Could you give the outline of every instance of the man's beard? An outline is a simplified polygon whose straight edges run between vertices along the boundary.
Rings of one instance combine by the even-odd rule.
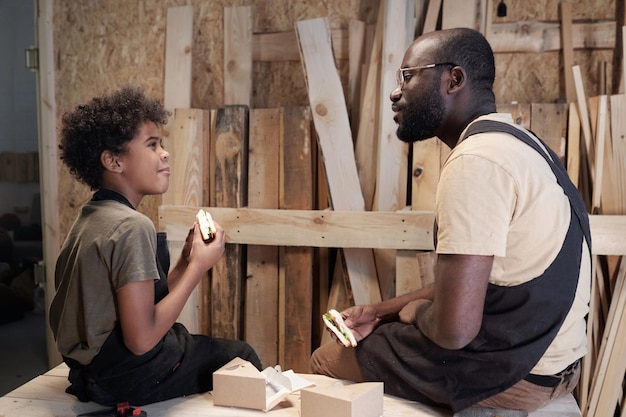
[[[399,139],[404,142],[409,143],[425,140],[436,136],[436,131],[440,126],[445,114],[445,108],[443,100],[436,90],[422,95],[425,99],[414,103],[408,104],[402,109],[402,117],[398,126],[396,134]]]

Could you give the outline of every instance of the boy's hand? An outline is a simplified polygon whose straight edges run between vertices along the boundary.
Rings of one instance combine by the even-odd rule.
[[[191,248],[189,259],[189,263],[198,263],[199,267],[201,264],[203,270],[210,270],[223,254],[225,250],[226,236],[222,227],[216,222],[214,222],[216,229],[215,237],[207,243],[202,238],[202,236],[197,221],[194,225],[192,237]],[[185,243],[186,246],[189,236]]]

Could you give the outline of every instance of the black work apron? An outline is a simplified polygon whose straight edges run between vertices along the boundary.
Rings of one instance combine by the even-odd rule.
[[[461,350],[447,350],[433,343],[414,326],[396,322],[381,325],[356,348],[362,371],[367,380],[384,382],[386,393],[425,403],[450,407],[456,412],[507,389],[528,375],[552,342],[571,308],[577,289],[582,253],[583,237],[591,244],[588,217],[580,194],[570,180],[558,157],[547,146],[552,159],[526,134],[510,125],[494,121],[478,121],[470,126],[465,137],[479,133],[498,131],[511,134],[535,149],[545,158],[570,201],[571,211],[570,225],[561,249],[553,262],[542,275],[520,285],[509,287],[498,286],[490,283],[487,289],[481,329],[473,341]]]

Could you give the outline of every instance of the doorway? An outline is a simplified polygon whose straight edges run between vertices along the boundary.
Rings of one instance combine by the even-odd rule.
[[[37,102],[37,74],[26,67],[25,50],[36,44],[35,13],[35,2],[22,0],[0,0],[0,102],[0,217],[0,238],[4,244],[0,253],[0,270],[3,292],[11,299],[16,295],[17,303],[3,313],[6,320],[0,327],[0,394],[4,394],[47,370],[48,362],[46,345],[44,289],[36,285],[33,266],[43,258],[42,228],[38,156],[39,150]]]

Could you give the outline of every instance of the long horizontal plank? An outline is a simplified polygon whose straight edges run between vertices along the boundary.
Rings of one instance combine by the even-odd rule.
[[[227,232],[227,238],[229,243],[287,246],[333,247],[342,248],[369,248],[423,250],[433,250],[433,234],[434,214],[429,211],[387,211],[375,212],[369,211],[293,210],[204,207]],[[626,216],[614,215],[590,215],[590,221],[593,244],[593,255],[626,255]],[[167,232],[170,240],[183,240],[188,229],[193,223],[198,207],[188,206],[164,205],[159,207],[159,223],[161,230]]]
[[[492,23],[489,40],[495,53],[534,52],[540,52],[557,51],[561,49],[560,38],[560,23],[529,21],[521,21],[510,23]],[[252,55],[253,61],[299,61],[300,59],[295,31],[283,31],[285,32],[252,33]],[[572,28],[574,49],[611,49],[615,47],[615,21],[601,21],[603,22],[573,23]],[[332,29],[331,34],[335,59],[348,59],[349,49],[349,34],[347,29]]]
[[[302,246],[315,247],[409,249],[431,250],[434,248],[433,237],[434,213],[430,212],[409,211],[395,212],[367,212],[316,210],[292,210],[206,207],[213,217],[224,229],[229,243],[283,246]],[[187,231],[193,223],[198,207],[168,205],[159,207],[159,225],[162,231],[166,232],[170,240],[184,240]]]
[[[550,23],[534,21],[518,21],[520,22],[492,24],[492,29],[488,39],[495,53],[540,52],[557,51],[561,50],[561,25],[557,23]],[[606,21],[590,23],[572,23],[572,45],[574,49],[613,49],[615,45],[615,39],[616,25],[615,21]]]

